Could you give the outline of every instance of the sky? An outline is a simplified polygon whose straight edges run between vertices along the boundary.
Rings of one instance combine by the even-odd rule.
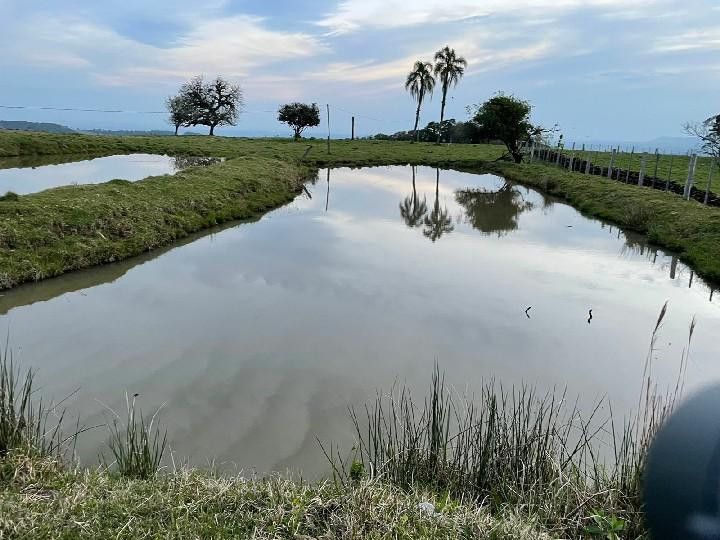
[[[289,135],[289,130],[276,120],[278,105],[291,101],[316,102],[323,108],[323,124],[308,135],[327,136],[325,104],[329,104],[332,136],[349,135],[351,115],[355,115],[358,135],[412,129],[415,105],[404,88],[404,79],[416,59],[431,61],[434,52],[447,44],[468,60],[466,75],[449,96],[446,118],[467,119],[467,105],[481,103],[500,90],[531,101],[534,121],[546,126],[557,124],[567,141],[643,141],[662,136],[681,136],[684,122],[702,120],[720,111],[720,4],[715,0],[271,0],[92,0],[0,0],[0,105],[30,107],[25,109],[0,108],[0,119],[56,122],[80,129],[169,129],[165,114],[139,114],[164,110],[164,100],[193,75],[222,76],[242,86],[245,104],[237,127],[220,129],[217,134]],[[440,97],[438,93],[423,107],[421,123],[439,119]],[[118,113],[43,110],[39,107],[123,110]]]

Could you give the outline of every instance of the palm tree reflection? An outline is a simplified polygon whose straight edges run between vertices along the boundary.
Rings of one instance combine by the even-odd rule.
[[[498,191],[474,190],[464,190],[456,192],[456,201],[464,208],[467,221],[476,229],[487,234],[496,233],[501,236],[517,229],[519,215],[523,212],[533,208],[533,203],[526,201],[516,187],[506,182]]]
[[[411,196],[407,197],[400,203],[399,207],[401,216],[406,225],[411,228],[415,228],[422,224],[424,218],[427,212],[427,206],[425,198],[421,201],[419,201],[416,189],[416,181],[415,166],[412,166],[412,179],[413,191]]]
[[[454,229],[451,218],[446,208],[440,209],[439,198],[439,169],[436,169],[436,193],[434,206],[430,214],[425,217],[423,222],[425,226],[423,230],[424,236],[434,242],[440,238],[445,234],[451,233]]]

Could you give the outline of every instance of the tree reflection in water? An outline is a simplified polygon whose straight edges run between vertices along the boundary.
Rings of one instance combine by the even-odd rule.
[[[412,195],[405,198],[399,205],[400,213],[403,220],[408,227],[413,228],[420,226],[427,212],[427,206],[425,198],[424,196],[421,202],[419,201],[416,189],[416,173],[415,166],[412,166],[412,180],[413,190]]]
[[[446,208],[440,209],[439,198],[439,169],[436,169],[436,194],[433,209],[424,219],[424,227],[423,232],[424,236],[434,242],[440,238],[445,234],[451,233],[454,229],[451,218]]]
[[[498,191],[490,191],[478,189],[457,191],[455,195],[457,201],[464,209],[467,222],[474,228],[486,234],[497,233],[498,236],[502,236],[518,228],[518,219],[520,214],[534,207],[533,203],[525,200],[515,185],[506,182]]]

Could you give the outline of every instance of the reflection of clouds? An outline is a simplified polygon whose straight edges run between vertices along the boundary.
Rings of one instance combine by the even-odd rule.
[[[91,425],[101,409],[96,399],[117,407],[125,389],[142,393],[148,410],[167,401],[165,419],[178,457],[193,457],[198,464],[207,455],[261,470],[298,465],[310,471],[326,470],[313,439],[343,440],[348,402],[358,405],[399,377],[423,393],[435,359],[447,369],[449,382],[473,390],[482,378],[494,376],[508,384],[529,380],[543,387],[568,386],[569,395],[606,393],[635,405],[637,393],[632,383],[617,385],[618,378],[631,382],[640,377],[649,335],[663,301],[670,299],[670,311],[663,330],[663,357],[670,361],[658,365],[658,377],[675,377],[675,365],[693,313],[700,319],[692,349],[705,381],[720,378],[720,368],[711,362],[716,348],[712,328],[720,314],[704,295],[668,279],[662,251],[655,266],[634,251],[618,257],[623,240],[561,203],[544,215],[532,191],[520,193],[537,207],[521,213],[516,233],[503,237],[479,234],[466,223],[434,245],[399,219],[398,203],[413,191],[409,168],[386,170],[390,182],[363,183],[364,171],[333,170],[329,212],[325,212],[325,181],[310,187],[314,198],[301,195],[294,203],[253,223],[239,225],[172,250],[124,273],[112,283],[11,310],[11,342],[22,347],[22,361],[40,369],[40,382],[49,394],[62,397],[80,385],[82,393],[71,403]],[[467,187],[466,175],[440,172],[440,188],[445,181],[454,199],[455,185]],[[102,444],[103,433],[82,440],[84,456],[95,457],[93,443]],[[428,205],[434,207],[434,170],[424,170],[417,179],[431,178]],[[529,322],[522,311],[532,304],[534,317]],[[591,327],[585,323],[590,306],[595,316]]]
[[[101,183],[115,179],[122,179],[130,181],[136,181],[151,176],[156,176],[175,173],[174,158],[167,156],[144,154],[130,154],[104,157],[75,162],[52,165],[45,165],[34,168],[24,168],[4,169],[0,170],[0,193],[11,191],[21,194],[33,193],[51,188],[76,184],[79,185]]]

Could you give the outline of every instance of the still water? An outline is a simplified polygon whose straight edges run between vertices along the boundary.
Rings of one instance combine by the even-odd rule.
[[[100,183],[115,179],[135,181],[151,176],[173,174],[186,167],[196,165],[207,165],[220,160],[216,158],[193,158],[146,154],[129,154],[94,158],[90,159],[80,156],[76,162],[63,163],[35,166],[32,162],[19,166],[12,158],[5,163],[0,159],[0,195],[10,191],[21,195],[61,186]]]
[[[510,184],[497,177],[426,168],[324,169],[305,194],[256,222],[231,226],[143,257],[8,291],[0,299],[0,331],[8,332],[18,359],[37,368],[43,395],[59,399],[79,389],[64,405],[86,425],[103,423],[109,409],[122,410],[125,392],[139,394],[140,405],[149,412],[161,405],[175,458],[202,465],[211,459],[220,465],[260,471],[294,469],[312,476],[328,470],[315,438],[349,447],[353,438],[346,407],[359,407],[396,381],[405,382],[422,397],[436,361],[458,392],[471,391],[492,376],[507,386],[528,381],[544,389],[565,387],[585,405],[607,394],[621,413],[635,405],[652,328],[666,299],[670,309],[656,346],[655,376],[662,386],[674,382],[691,318],[698,318],[686,382],[689,388],[720,377],[715,341],[720,317],[720,299],[678,259],[526,187]],[[92,462],[107,434],[101,429],[84,434],[78,448],[82,458]]]

